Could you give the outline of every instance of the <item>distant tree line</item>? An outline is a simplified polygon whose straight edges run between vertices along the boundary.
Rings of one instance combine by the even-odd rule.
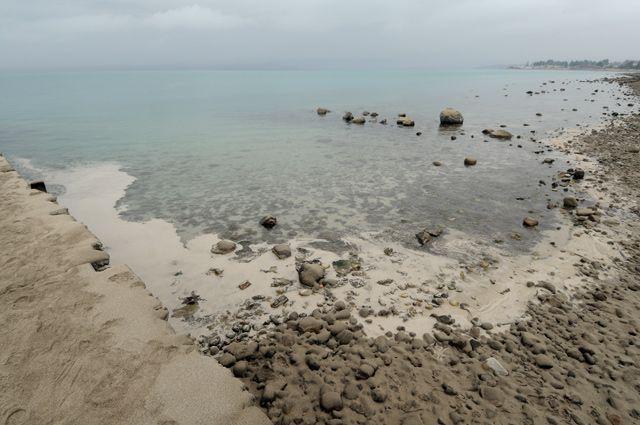
[[[584,60],[562,61],[548,59],[550,60],[533,62],[530,66],[537,68],[557,68],[580,69],[595,69],[600,68],[605,69],[609,69],[613,68],[618,69],[640,69],[640,60],[627,60],[620,62],[615,62],[605,59],[597,61],[591,60]]]

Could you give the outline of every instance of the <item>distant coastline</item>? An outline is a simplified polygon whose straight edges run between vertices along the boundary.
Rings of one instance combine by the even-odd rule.
[[[540,70],[583,70],[618,71],[640,71],[640,60],[611,61],[607,59],[597,61],[589,60],[557,60],[549,59],[549,60],[529,62],[523,65],[510,65],[507,69]]]

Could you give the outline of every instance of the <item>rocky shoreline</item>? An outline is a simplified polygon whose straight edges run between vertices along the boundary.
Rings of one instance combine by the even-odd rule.
[[[611,247],[614,254],[605,265],[599,256],[582,255],[574,265],[576,279],[583,280],[588,287],[574,291],[543,282],[529,282],[537,288],[536,302],[530,303],[523,318],[504,328],[472,318],[471,326],[462,326],[449,314],[434,314],[434,331],[420,335],[399,326],[396,331],[372,339],[362,331],[368,312],[339,300],[330,301],[305,315],[293,312],[282,318],[273,318],[272,323],[254,335],[225,345],[216,340],[201,338],[202,352],[218,355],[218,360],[244,381],[274,424],[383,424],[533,423],[618,424],[640,422],[638,329],[640,241],[637,225],[639,188],[637,184],[640,115],[616,118],[609,126],[556,143],[554,147],[570,155],[588,171],[581,188],[598,201],[584,205],[572,195],[563,204],[574,237],[593,237]],[[639,80],[637,75],[620,79],[638,92]]]

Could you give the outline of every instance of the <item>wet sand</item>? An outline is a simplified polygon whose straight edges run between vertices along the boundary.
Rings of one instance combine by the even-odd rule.
[[[252,403],[252,398],[238,381],[212,359],[201,356],[195,349],[192,338],[175,334],[166,321],[168,311],[147,290],[144,283],[125,265],[119,263],[97,272],[109,257],[95,236],[82,224],[76,221],[49,194],[31,188],[0,155],[0,322],[0,422],[4,424],[96,424],[101,423],[170,424],[265,424],[269,422]]]

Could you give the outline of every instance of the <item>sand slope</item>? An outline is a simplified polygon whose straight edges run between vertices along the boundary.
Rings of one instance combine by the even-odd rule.
[[[243,390],[242,384],[212,359],[197,354],[190,338],[176,335],[164,319],[166,311],[128,267],[120,265],[96,273],[90,263],[107,259],[108,255],[99,249],[99,242],[84,226],[73,219],[48,194],[30,189],[4,158],[0,159],[0,424],[67,424],[122,423],[147,424],[269,424],[268,419],[253,405],[249,393]]]

